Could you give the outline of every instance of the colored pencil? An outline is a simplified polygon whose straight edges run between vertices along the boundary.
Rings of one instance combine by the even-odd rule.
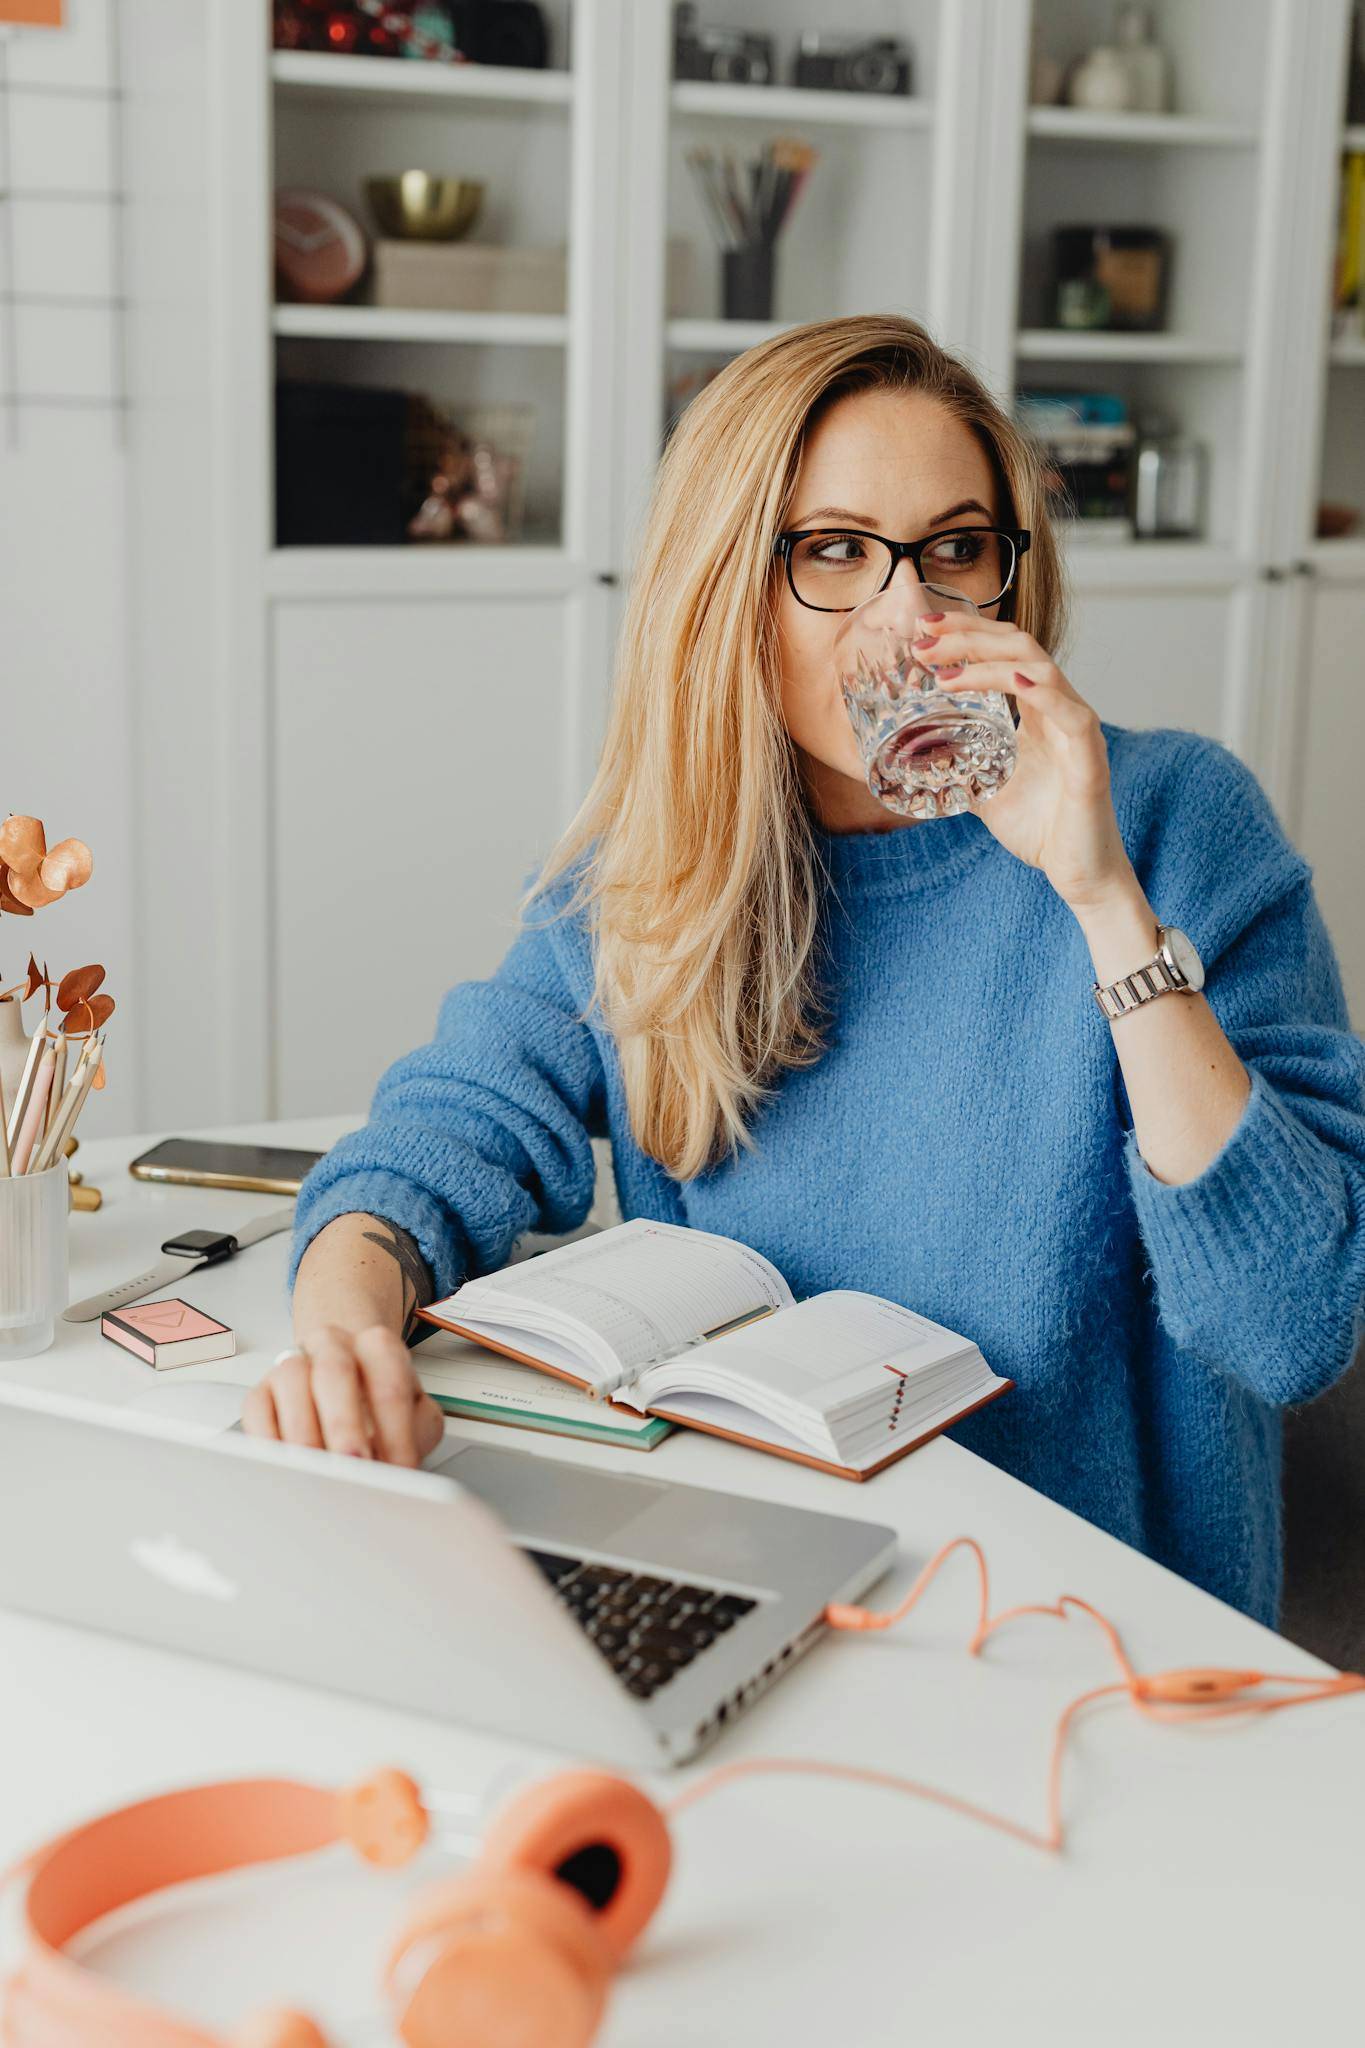
[[[26,1063],[14,1103],[11,1107],[7,1135],[12,1157],[14,1147],[27,1105],[47,1029],[47,1021],[45,1016],[32,1035]]]
[[[56,1044],[56,1065],[48,1098],[43,1137],[49,1132],[65,1086],[67,1061],[67,1038],[65,1026],[58,1033]]]
[[[92,1034],[86,1041],[59,1108],[40,1150],[35,1170],[42,1171],[56,1163],[82,1107],[102,1055],[102,1039]]]
[[[12,1173],[19,1176],[25,1174],[43,1125],[56,1062],[55,1048],[50,1043],[44,1050],[40,1060],[21,1128],[12,1156]]]

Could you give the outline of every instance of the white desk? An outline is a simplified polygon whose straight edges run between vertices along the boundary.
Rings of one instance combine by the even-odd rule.
[[[1144,1724],[1122,1704],[1097,1708],[1075,1736],[1064,1784],[1070,1846],[1054,1858],[930,1805],[833,1783],[754,1780],[679,1818],[676,1880],[640,1958],[615,1988],[605,2048],[670,2048],[724,2042],[830,2044],[1124,2043],[1285,2043],[1360,2017],[1358,1950],[1365,1885],[1365,1702],[1345,1698],[1242,1724],[1173,1729]],[[344,1780],[382,1761],[400,1762],[432,1786],[460,1788],[518,1753],[488,1736],[0,1612],[0,1867],[25,1846],[98,1807],[194,1778],[268,1771]],[[827,1640],[697,1766],[754,1753],[853,1759],[912,1774],[1038,1825],[1053,1719],[1068,1698],[1113,1676],[1105,1645],[1085,1621],[1025,1620],[1002,1632],[979,1663],[966,1658],[976,1584],[966,1557],[933,1587],[911,1625],[891,1635]],[[683,1431],[651,1456],[650,1473],[870,1517],[901,1529],[903,1562],[873,1597],[886,1605],[939,1543],[964,1531],[984,1542],[995,1608],[1076,1592],[1115,1620],[1140,1670],[1204,1663],[1314,1672],[1315,1661],[943,1439],[861,1488]],[[135,1272],[174,1229],[249,1219],[274,1198],[136,1184],[123,1169],[141,1141],[84,1145],[79,1163],[106,1194],[103,1211],[72,1217],[72,1298]],[[188,1371],[252,1382],[289,1335],[283,1292],[286,1237],[186,1279],[187,1296],[237,1329],[238,1357]],[[146,1389],[151,1374],[88,1327],[62,1324],[51,1352],[5,1370],[6,1379],[119,1401]],[[522,1434],[519,1449],[621,1469],[624,1453]],[[347,1125],[316,1120],[229,1134],[321,1147]],[[461,1433],[507,1442],[497,1428],[461,1425]]]

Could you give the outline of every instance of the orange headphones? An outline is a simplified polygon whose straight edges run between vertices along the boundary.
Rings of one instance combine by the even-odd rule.
[[[857,1606],[832,1606],[824,1618],[833,1630],[888,1629],[908,1614],[948,1556],[965,1546],[979,1564],[980,1609],[969,1652],[976,1656],[995,1629],[1020,1616],[1084,1611],[1100,1624],[1122,1675],[1077,1697],[1058,1716],[1049,1775],[1047,1828],[1038,1831],[898,1774],[802,1759],[749,1759],[705,1773],[661,1809],[633,1784],[606,1772],[568,1771],[518,1796],[497,1816],[470,1871],[435,1885],[413,1900],[387,1957],[383,1978],[397,2040],[414,2048],[588,2048],[603,2011],[612,1974],[653,1917],[666,1889],[672,1854],[667,1818],[741,1776],[773,1773],[832,1776],[934,1800],[1043,1850],[1061,1850],[1060,1780],[1065,1746],[1074,1718],[1089,1703],[1122,1695],[1147,1717],[1170,1721],[1264,1713],[1365,1690],[1365,1675],[1346,1672],[1325,1678],[1195,1667],[1144,1675],[1135,1672],[1113,1625],[1087,1602],[1066,1594],[1051,1606],[1020,1606],[990,1618],[986,1560],[974,1538],[958,1537],[934,1555],[897,1609],[882,1615]],[[0,2008],[0,2048],[227,2048],[222,2039],[136,1999],[65,1954],[66,1944],[96,1921],[150,1892],[254,1863],[300,1856],[345,1839],[374,1866],[393,1867],[410,1860],[428,1836],[428,1817],[415,1783],[401,1771],[385,1770],[341,1792],[285,1780],[229,1782],[178,1791],[111,1812],[58,1838],[29,1858],[21,1922],[26,1951]],[[279,2010],[257,2014],[233,2035],[233,2048],[328,2048],[318,2027],[301,2013]],[[1300,1689],[1263,1700],[1249,1695],[1268,1684]]]
[[[672,1855],[666,1822],[645,1794],[619,1777],[583,1771],[566,1773],[521,1795],[498,1815],[473,1870],[430,1887],[413,1901],[387,1956],[383,1977],[397,2039],[411,2048],[587,2048],[597,2028],[614,1968],[649,1922],[665,1890]],[[0,2033],[7,2048],[223,2048],[217,2037],[139,2001],[63,1953],[81,1929],[149,1892],[241,1866],[307,1854],[343,1839],[374,1866],[397,1867],[413,1856],[428,1836],[428,1819],[415,1783],[401,1771],[384,1770],[341,1793],[288,1780],[226,1782],[182,1790],[116,1810],[57,1839],[32,1864],[21,1918],[27,1953],[7,1989]],[[282,2010],[258,2014],[234,2035],[234,2048],[326,2048],[325,2037],[306,2016]]]

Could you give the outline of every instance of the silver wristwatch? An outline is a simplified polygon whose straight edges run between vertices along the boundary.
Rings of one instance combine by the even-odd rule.
[[[1157,955],[1149,963],[1103,987],[1094,983],[1094,997],[1106,1019],[1114,1019],[1162,995],[1173,991],[1195,993],[1202,989],[1204,982],[1204,967],[1197,950],[1184,932],[1177,928],[1157,924]]]

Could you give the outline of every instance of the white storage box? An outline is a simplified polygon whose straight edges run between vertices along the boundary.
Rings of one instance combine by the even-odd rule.
[[[535,247],[494,245],[470,241],[440,243],[380,238],[373,248],[373,298],[375,305],[425,310],[563,314],[567,303],[565,246]],[[673,236],[668,245],[666,289],[668,316],[678,313],[687,302],[693,250],[689,240]]]

